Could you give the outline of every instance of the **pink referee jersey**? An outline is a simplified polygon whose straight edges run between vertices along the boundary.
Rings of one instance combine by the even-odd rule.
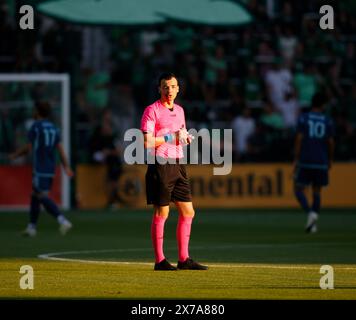
[[[158,100],[145,108],[141,121],[141,130],[145,133],[152,133],[154,137],[164,136],[166,134],[172,133],[177,131],[183,127],[186,127],[184,111],[182,107],[174,103],[173,111],[169,109],[162,104],[160,100]],[[156,148],[155,153],[157,155],[164,158],[183,158],[183,149],[181,145],[175,145],[171,143],[166,142]]]

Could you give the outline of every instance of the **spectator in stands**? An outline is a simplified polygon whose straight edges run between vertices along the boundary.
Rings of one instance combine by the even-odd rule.
[[[0,151],[1,149],[0,156],[0,160],[2,159],[1,154],[4,153],[9,153],[13,151],[15,138],[14,133],[13,123],[9,117],[9,112],[8,108],[1,106],[0,111]]]
[[[125,141],[124,140],[124,135],[127,130],[132,128],[136,126],[136,115],[137,113],[135,101],[133,95],[132,87],[127,84],[120,84],[116,85],[113,85],[110,90],[109,102],[108,105],[110,106],[111,114],[114,126],[117,132],[118,137],[121,142]],[[123,147],[123,145],[120,146]]]
[[[300,107],[295,95],[294,91],[289,92],[291,93],[287,93],[285,100],[278,105],[277,106],[277,111],[279,111],[282,116],[283,120],[284,128],[288,129],[292,129],[296,127],[297,123],[297,119],[299,114]]]
[[[242,35],[240,36],[241,40],[239,41],[241,41],[240,45],[236,48],[239,64],[242,67],[246,65],[251,62],[254,58],[254,52],[258,44],[256,40],[252,35],[252,31],[250,27],[248,25],[246,28],[242,30]]]
[[[354,61],[356,61],[356,53],[355,55],[356,50],[355,45],[353,42],[349,42],[347,45],[345,54],[343,58],[341,69],[341,78],[345,79],[349,79],[347,80],[351,82],[353,81],[350,79],[355,79],[356,77],[356,65]]]
[[[344,97],[345,95],[344,91],[341,85],[340,76],[340,64],[339,62],[335,62],[329,67],[328,71],[327,84],[332,93],[333,97],[339,99]]]
[[[95,116],[93,110],[86,101],[85,94],[84,90],[78,89],[77,93],[75,96],[75,105],[76,115],[75,119],[76,137],[76,146],[75,151],[77,160],[81,162],[87,162],[87,147],[89,143],[91,132],[95,122]]]
[[[222,102],[227,102],[227,104],[228,104],[231,94],[231,88],[228,77],[227,70],[223,69],[222,69],[217,72],[217,79],[215,85],[215,89],[216,99],[221,101]]]
[[[350,91],[343,101],[345,105],[345,109],[347,113],[347,116],[353,127],[356,128],[356,83],[354,83],[350,89]]]
[[[285,62],[292,62],[294,58],[295,54],[296,46],[297,48],[298,41],[296,37],[293,33],[292,28],[289,26],[284,29],[284,30],[282,34],[279,39],[279,46],[281,54],[284,59]]]
[[[246,107],[242,112],[242,116],[237,116],[232,122],[231,127],[233,131],[234,147],[234,155],[235,153],[234,159],[241,161],[245,161],[245,157],[247,152],[247,142],[249,137],[254,133],[255,129],[255,122],[254,118],[252,118],[250,109]]]
[[[294,11],[293,4],[295,4],[291,1],[282,1],[282,10],[279,15],[278,20],[279,25],[284,28],[289,27],[294,29],[296,26],[296,15]]]
[[[90,104],[95,111],[96,117],[97,117],[101,114],[103,109],[108,105],[110,76],[106,71],[96,72],[90,68],[86,68],[84,71],[84,83],[86,94],[86,99]]]
[[[119,37],[117,45],[115,44],[113,48],[111,56],[114,64],[115,65],[112,76],[112,81],[117,84],[127,84],[131,83],[132,79],[133,64],[134,56],[134,47],[130,40],[129,34],[125,33]]]
[[[172,39],[176,53],[182,53],[187,52],[191,50],[193,45],[193,40],[195,36],[194,28],[188,27],[183,23],[180,24],[172,25],[168,30],[169,34]]]
[[[289,69],[285,68],[282,64],[281,58],[277,58],[273,64],[273,68],[266,73],[265,82],[267,87],[267,91],[269,99],[274,107],[275,107],[284,101],[286,95],[291,92],[292,86],[292,75]]]
[[[248,73],[246,79],[245,77],[244,86],[244,93],[246,101],[246,105],[249,107],[260,107],[261,105],[261,98],[262,88],[255,64],[251,63],[248,67]]]
[[[306,108],[310,107],[312,97],[318,89],[318,83],[316,73],[316,69],[314,65],[308,62],[305,67],[301,64],[297,65],[297,70],[293,78],[293,84],[295,88],[297,96],[298,101],[301,107],[302,108]]]
[[[272,129],[276,130],[280,130],[284,128],[284,122],[281,114],[273,108],[273,107],[270,102],[266,102],[264,106],[264,113],[261,115],[260,120],[262,124]]]
[[[257,162],[267,162],[271,157],[269,150],[269,138],[268,133],[265,126],[258,120],[256,123],[255,131],[251,134],[247,140],[247,146],[246,161]]]
[[[109,208],[115,208],[121,201],[118,192],[118,181],[122,171],[121,151],[117,146],[116,136],[113,127],[113,121],[111,111],[108,109],[104,109],[100,123],[93,132],[90,143],[90,153],[92,162],[106,165],[107,206]]]
[[[227,62],[225,54],[225,51],[223,46],[220,45],[216,47],[214,55],[207,54],[206,62],[205,77],[205,81],[210,84],[215,84],[218,78],[218,73],[220,70],[225,71],[227,70]]]
[[[188,76],[186,81],[184,85],[184,96],[185,100],[194,101],[198,100],[199,101],[203,101],[204,97],[204,89],[200,78],[198,72],[195,68],[191,67],[188,71]]]
[[[338,112],[335,118],[335,157],[342,161],[347,161],[352,159],[354,146],[355,140],[355,130],[352,125],[350,121],[349,121],[345,112]]]
[[[255,61],[258,63],[263,65],[263,64],[267,65],[273,63],[275,60],[275,53],[272,47],[270,42],[263,40],[258,45],[257,51],[255,57]],[[275,63],[274,66],[276,66],[276,70],[277,69],[277,65]]]

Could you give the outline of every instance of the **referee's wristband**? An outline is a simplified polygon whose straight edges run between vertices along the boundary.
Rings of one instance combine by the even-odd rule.
[[[165,142],[169,142],[173,141],[173,134],[166,134],[168,135],[164,135],[164,138]]]

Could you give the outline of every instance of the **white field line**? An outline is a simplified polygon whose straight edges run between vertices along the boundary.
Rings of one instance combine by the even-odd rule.
[[[91,250],[86,250],[70,251],[46,253],[38,255],[38,258],[46,260],[59,261],[75,262],[93,264],[101,264],[124,265],[152,265],[152,263],[136,261],[116,261],[94,260],[58,257],[59,256],[68,255],[115,252],[143,252],[152,251],[152,248],[130,248],[126,249],[113,249]],[[307,265],[289,264],[278,264],[280,265],[272,264],[248,263],[216,263],[212,264],[209,264],[209,267],[226,268],[255,268],[278,269],[318,269],[320,268],[319,264],[306,266]],[[242,247],[276,247],[276,244],[271,244],[241,245],[235,244],[237,245],[232,245],[209,247],[194,247],[191,249],[215,249],[228,249]],[[338,269],[349,270],[356,270],[356,267],[337,266]],[[301,246],[297,244],[282,244],[282,246],[292,247]],[[315,244],[304,244],[307,245],[331,245],[326,243]],[[167,248],[168,251],[175,248]]]

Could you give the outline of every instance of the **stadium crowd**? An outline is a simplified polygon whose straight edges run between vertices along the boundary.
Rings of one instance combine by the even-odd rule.
[[[155,80],[162,71],[174,71],[180,79],[181,91],[176,101],[185,107],[188,128],[232,128],[234,133],[234,161],[239,162],[255,162],[288,161],[292,160],[294,131],[298,114],[310,107],[311,98],[317,90],[325,91],[329,99],[327,113],[334,118],[336,126],[336,161],[356,161],[356,95],[355,68],[356,32],[355,5],[351,0],[329,1],[335,11],[335,30],[322,30],[319,26],[320,1],[313,0],[287,1],[278,0],[270,1],[245,0],[241,1],[255,18],[252,24],[236,27],[220,27],[191,25],[175,23],[141,28],[107,27],[75,25],[36,15],[35,30],[18,33],[15,15],[11,15],[8,0],[0,0],[0,71],[10,73],[30,73],[37,72],[70,73],[72,98],[71,104],[73,135],[72,143],[76,162],[89,162],[94,161],[89,147],[103,114],[111,119],[118,141],[122,141],[123,134],[127,128],[139,127],[139,117],[147,103],[158,97]],[[4,101],[15,101],[11,106],[16,106],[16,98],[20,94],[15,89],[9,92],[0,86],[0,149],[10,152],[17,137],[22,136],[17,131],[17,123],[21,123],[28,114],[15,112],[16,116],[11,116],[11,109]],[[50,90],[49,85],[41,84],[21,93],[27,100],[44,99]]]

